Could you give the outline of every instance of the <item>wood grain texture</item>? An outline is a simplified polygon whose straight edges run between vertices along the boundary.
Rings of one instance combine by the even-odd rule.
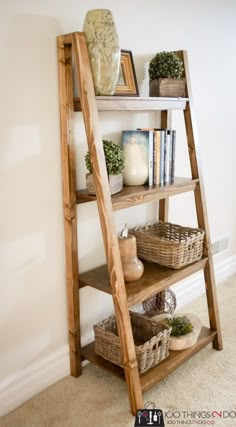
[[[66,263],[66,280],[67,294],[69,335],[70,365],[71,375],[77,377],[81,372],[80,347],[80,329],[79,306],[78,283],[78,261],[77,236],[76,190],[75,155],[73,140],[73,131],[72,127],[73,121],[73,90],[72,67],[72,57],[71,46],[68,45],[64,46],[64,37],[58,37],[59,84],[60,102],[61,149],[63,185],[64,217],[65,239]]]
[[[118,330],[121,346],[122,355],[131,408],[131,412],[135,413],[139,407],[143,407],[143,401],[138,370],[135,350],[132,333],[122,269],[117,236],[114,220],[105,161],[100,127],[89,60],[85,35],[82,33],[75,33],[71,35],[75,61],[75,65],[79,86],[83,114],[89,150],[91,157],[92,168],[97,197],[97,202],[101,225],[109,275],[111,285]]]
[[[103,96],[96,96],[96,103],[98,111],[145,111],[178,110],[184,110],[186,107],[187,98],[178,99],[176,98],[168,98],[142,97],[133,98],[135,97]],[[74,98],[74,111],[82,111],[80,98]]]
[[[179,351],[171,351],[169,356],[164,360],[154,367],[147,371],[141,374],[141,382],[142,390],[145,392],[159,382],[168,375],[174,370],[206,346],[213,341],[216,334],[216,332],[206,327],[202,327],[197,343],[191,347],[187,349]]]
[[[207,262],[206,258],[177,270],[175,270],[164,267],[154,263],[150,263],[146,261],[143,261],[144,267],[144,273],[141,278],[134,282],[126,283],[125,285],[129,307],[138,303],[150,297],[194,273],[204,268]],[[110,294],[112,293],[109,281],[109,277],[107,271],[107,265],[103,265],[84,273],[80,274],[79,279],[79,284],[80,288],[87,286],[93,287],[99,290]]]
[[[133,206],[160,199],[164,199],[175,195],[194,190],[199,180],[194,180],[187,178],[175,178],[174,183],[163,186],[156,186],[151,188],[147,186],[124,186],[122,191],[112,196],[112,200],[113,210],[119,210]],[[87,190],[78,190],[77,193],[77,203],[83,203],[96,200],[96,197],[89,194]]]
[[[71,47],[72,41],[72,35],[71,33],[67,33],[69,34],[62,35],[58,37],[59,43],[60,41],[60,45],[62,48],[66,45],[70,45]]]
[[[199,183],[194,192],[196,209],[199,227],[205,230],[204,255],[208,257],[208,262],[204,271],[209,317],[211,328],[217,331],[213,344],[214,348],[221,350],[223,346],[220,324],[219,313],[217,298],[214,270],[212,255],[210,250],[211,244],[210,239],[210,235],[206,204],[204,186],[201,166],[199,141],[198,141],[196,121],[195,121],[190,78],[187,55],[187,51],[183,51],[183,55],[187,86],[189,98],[189,102],[184,112],[185,123],[187,136],[188,149],[192,175],[193,179],[199,179]]]

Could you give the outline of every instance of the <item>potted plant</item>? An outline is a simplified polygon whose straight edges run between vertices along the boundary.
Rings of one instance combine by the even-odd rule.
[[[165,318],[163,322],[172,328],[171,332],[170,341],[170,350],[182,350],[190,347],[194,345],[198,338],[201,328],[201,323],[198,317],[190,313],[184,314],[175,314],[170,318]]]
[[[156,96],[167,97],[185,97],[185,79],[181,78],[184,70],[183,61],[178,57],[176,53],[163,51],[164,52],[157,53],[151,60],[149,66],[149,95],[152,97]]]
[[[111,141],[103,140],[103,147],[105,158],[107,172],[110,189],[111,194],[114,194],[122,190],[123,186],[123,177],[122,172],[124,168],[125,164],[124,155],[123,151],[119,144],[115,143]],[[89,194],[96,194],[92,172],[92,166],[89,152],[86,153],[85,159],[86,167],[89,172],[86,176],[86,184]]]

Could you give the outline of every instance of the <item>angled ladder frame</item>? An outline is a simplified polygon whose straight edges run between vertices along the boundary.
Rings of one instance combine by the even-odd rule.
[[[125,373],[131,409],[134,415],[139,408],[144,408],[142,393],[206,345],[212,342],[214,347],[220,350],[222,345],[216,292],[212,258],[210,247],[209,231],[200,165],[199,152],[196,135],[196,127],[193,114],[187,57],[186,51],[177,52],[184,60],[188,94],[189,99],[184,110],[184,114],[192,175],[192,182],[189,188],[183,186],[182,191],[194,190],[198,224],[206,232],[204,251],[205,259],[196,266],[179,273],[176,281],[203,267],[204,272],[210,324],[210,329],[204,328],[201,339],[193,350],[182,352],[175,352],[171,369],[166,358],[152,373],[148,371],[146,375],[139,375],[129,314],[129,290],[125,285],[122,270],[116,230],[113,215],[114,209],[109,189],[96,101],[85,36],[83,33],[74,33],[58,37],[59,82],[60,96],[61,141],[65,235],[67,292],[69,335],[71,376],[79,376],[81,372],[80,326],[79,309],[79,282],[77,236],[77,209],[78,195],[76,191],[75,153],[73,141],[73,117],[74,111],[72,61],[72,51],[75,62],[75,67],[78,79],[80,96],[80,106],[83,114],[88,145],[91,155],[98,207],[107,261],[108,281],[107,292],[112,295],[120,340],[124,369],[113,366],[109,362],[105,362],[91,353],[91,347],[83,353],[88,359],[118,375]],[[180,193],[179,187],[173,186],[170,192],[154,194],[159,201],[159,219],[168,220],[168,205],[169,195]],[[171,111],[166,109],[166,105],[170,104],[167,99],[161,114],[161,124],[164,128],[169,124]],[[159,282],[159,288],[152,285],[149,296],[158,290],[163,290],[169,285],[174,283],[174,279],[168,278]],[[84,283],[99,289],[99,285],[93,285],[86,278],[86,272]],[[138,106],[139,98],[133,103]],[[146,108],[147,101],[142,104]],[[140,298],[144,299],[140,292]],[[130,199],[126,198],[128,204]],[[133,200],[137,200],[134,195]]]

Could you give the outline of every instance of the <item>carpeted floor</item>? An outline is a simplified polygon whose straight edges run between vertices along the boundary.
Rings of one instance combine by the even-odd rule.
[[[145,402],[150,401],[154,402],[157,408],[167,411],[181,411],[181,418],[168,418],[173,421],[165,425],[184,425],[191,418],[183,418],[183,411],[224,411],[225,418],[210,418],[202,418],[200,424],[207,425],[209,420],[217,426],[236,426],[236,289],[236,275],[218,287],[218,292],[224,344],[224,350],[220,352],[212,349],[211,344],[180,367],[159,384],[145,394]],[[0,420],[0,426],[9,427],[98,427],[134,427],[134,418],[130,413],[125,383],[90,364],[83,369],[83,375],[77,379],[68,377],[52,386]],[[201,297],[185,307],[185,311],[190,311],[198,315],[204,324],[208,325],[205,297]],[[226,416],[231,410],[231,417]],[[185,423],[179,424],[181,419]]]

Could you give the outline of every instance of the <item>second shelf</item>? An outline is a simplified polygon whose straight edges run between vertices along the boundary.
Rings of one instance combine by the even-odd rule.
[[[116,194],[111,197],[113,208],[113,210],[118,210],[126,208],[155,200],[162,199],[179,194],[186,192],[195,190],[195,189],[198,184],[199,180],[197,179],[186,178],[176,177],[174,183],[161,186],[155,186],[151,187],[145,186],[124,186],[123,190]],[[79,190],[76,192],[77,202],[79,204],[97,200],[96,199],[96,196],[89,194],[87,190]]]

